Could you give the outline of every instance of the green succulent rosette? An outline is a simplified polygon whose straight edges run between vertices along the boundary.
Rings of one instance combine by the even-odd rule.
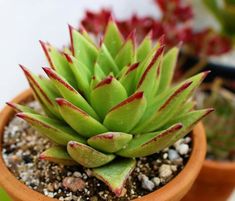
[[[191,98],[194,92],[206,76],[207,72],[200,73],[180,83],[172,85],[173,76],[179,50],[177,46],[164,53],[164,37],[153,43],[150,32],[139,45],[136,44],[134,30],[125,40],[121,34],[115,22],[111,19],[107,25],[105,33],[100,43],[96,44],[84,29],[78,31],[70,26],[71,48],[60,51],[48,43],[41,42],[42,47],[51,68],[43,68],[48,77],[37,76],[21,65],[35,97],[41,105],[45,114],[39,114],[28,107],[15,104],[10,105],[18,111],[17,116],[25,120],[43,135],[48,138],[57,145],[40,154],[40,158],[46,160],[67,165],[79,164],[86,168],[91,168],[93,175],[104,182],[117,196],[121,196],[126,180],[136,165],[135,158],[151,155],[171,145],[191,131],[196,123],[213,110],[211,109],[194,110]]]

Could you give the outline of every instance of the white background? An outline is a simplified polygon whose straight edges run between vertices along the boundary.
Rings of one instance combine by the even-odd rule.
[[[77,26],[79,21],[83,16],[86,9],[98,10],[103,6],[110,8],[112,7],[117,17],[121,18],[130,16],[133,12],[137,11],[141,15],[149,13],[156,16],[158,12],[152,0],[117,0],[113,1],[109,0],[0,0],[0,82],[0,109],[4,106],[5,102],[8,101],[28,86],[21,70],[18,66],[18,64],[22,64],[37,73],[42,73],[41,67],[47,65],[44,55],[40,46],[38,40],[48,41],[52,44],[58,47],[68,43],[69,39],[67,24],[69,23],[74,26]]]
[[[76,26],[84,14],[85,9],[99,10],[101,7],[112,8],[115,14],[119,18],[125,18],[136,12],[140,15],[152,15],[156,17],[159,16],[159,11],[153,3],[153,0],[0,0],[0,109],[4,106],[6,101],[8,101],[23,90],[29,87],[18,65],[19,64],[23,64],[34,72],[41,73],[40,67],[47,66],[46,60],[41,49],[38,40],[48,41],[52,44],[58,47],[68,43],[69,39],[67,27],[68,23],[74,26]],[[235,198],[230,200],[235,201]]]

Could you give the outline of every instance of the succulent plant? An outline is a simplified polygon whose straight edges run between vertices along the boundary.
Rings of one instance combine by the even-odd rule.
[[[235,19],[235,1],[233,0],[219,0],[221,1],[213,0],[205,0],[204,3],[218,21],[220,23],[222,32],[227,35],[234,38],[235,34],[235,27],[233,19],[234,21]]]
[[[193,110],[193,104],[190,98],[208,72],[203,72],[180,83],[171,85],[178,53],[178,48],[174,47],[164,54],[164,36],[154,45],[151,39],[151,33],[147,35],[139,45],[136,44],[134,31],[124,40],[115,22],[110,18],[103,38],[98,45],[93,41],[85,29],[78,31],[69,25],[71,41],[71,49],[60,51],[48,43],[40,42],[51,68],[43,68],[49,78],[38,76],[21,66],[37,100],[40,102],[45,114],[40,114],[25,106],[9,103],[14,109],[18,111],[17,116],[25,120],[43,135],[48,138],[57,145],[40,154],[40,158],[45,160],[68,165],[79,164],[86,168],[91,168],[93,175],[104,182],[117,196],[121,195],[126,180],[136,165],[135,158],[151,155],[169,146],[190,132],[195,124],[213,110],[211,109]]]
[[[201,108],[210,105],[215,108],[215,112],[207,118],[203,120],[206,130],[208,142],[208,153],[209,157],[213,157],[214,159],[223,160],[235,160],[235,126],[234,122],[235,118],[235,95],[231,92],[221,86],[222,84],[221,80],[215,80],[212,85],[204,85],[197,95],[198,103],[198,107]]]

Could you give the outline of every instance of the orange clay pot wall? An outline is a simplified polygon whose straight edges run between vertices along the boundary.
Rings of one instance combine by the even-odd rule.
[[[192,188],[187,195],[183,200],[184,201],[227,201],[232,192],[235,188],[235,161],[234,163],[224,162],[218,162],[206,160],[203,165],[202,169],[195,183]]]

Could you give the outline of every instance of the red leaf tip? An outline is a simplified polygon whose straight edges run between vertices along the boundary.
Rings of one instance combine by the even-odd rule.
[[[67,61],[72,64],[73,62],[71,57],[69,57],[71,56],[66,53],[63,53]]]
[[[22,119],[23,119],[27,116],[23,113],[17,113],[16,116]]]
[[[212,71],[210,70],[205,71],[203,72],[205,77]]]
[[[42,154],[40,154],[39,157],[40,160],[45,160],[46,158],[46,156]]]
[[[111,109],[109,112],[113,111],[127,104],[132,102],[137,99],[137,100],[142,98],[144,94],[144,92],[142,91],[138,91],[140,92],[137,92],[126,99],[112,108]]]
[[[72,32],[74,30],[76,30],[72,25],[68,24],[69,31]]]
[[[127,41],[130,40],[134,43],[135,43],[136,37],[136,29],[135,29],[131,31],[129,35],[128,35],[126,39]]]
[[[135,63],[129,66],[129,67],[126,73],[124,74],[127,75],[132,71],[136,69],[139,65],[139,62]]]
[[[216,110],[213,108],[208,108],[205,114],[205,116],[214,111]]]
[[[26,76],[26,77],[30,76],[30,71],[24,66],[20,64],[19,65],[21,69],[22,69]]]
[[[17,109],[16,104],[15,103],[7,102],[6,103],[7,105],[15,109]]]
[[[77,143],[73,141],[71,141],[67,144],[72,148],[73,148],[77,147]]]
[[[112,82],[113,78],[113,76],[109,76],[103,80],[96,85],[95,89],[104,85],[109,84]]]
[[[160,44],[160,46],[164,45],[165,43],[165,39],[166,37],[163,33],[163,36],[162,34],[158,40]]]
[[[71,48],[72,55],[76,54],[74,52],[74,45],[73,42],[74,44],[73,37],[73,33],[72,35],[73,31],[74,29],[75,31],[75,28],[68,24],[70,38]]]
[[[56,98],[56,101],[58,105],[62,106],[68,103],[67,102],[65,99],[61,98]]]
[[[48,76],[49,77],[54,77],[54,73],[52,69],[48,67],[42,67],[42,68],[44,71]]]

